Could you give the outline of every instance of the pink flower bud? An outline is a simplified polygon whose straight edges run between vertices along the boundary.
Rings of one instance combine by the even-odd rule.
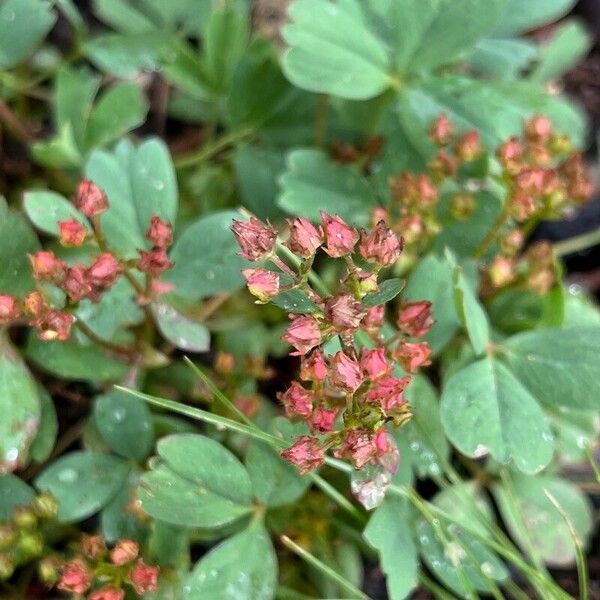
[[[332,217],[325,212],[321,212],[321,217],[324,229],[325,244],[324,249],[327,254],[334,258],[351,254],[359,238],[359,234],[355,228],[351,227],[340,217],[336,215]]]
[[[80,213],[90,218],[100,214],[109,208],[108,200],[103,190],[90,180],[82,180],[79,185],[73,200],[75,206]]]
[[[33,255],[28,255],[32,265],[33,277],[38,280],[47,281],[56,285],[61,285],[64,279],[66,266],[64,262],[55,256],[52,251],[40,251]]]
[[[155,592],[158,586],[157,584],[158,580],[159,568],[158,566],[147,566],[142,559],[139,559],[130,573],[128,577],[128,581],[132,586],[138,595],[142,595],[148,592]]]
[[[124,600],[125,596],[125,592],[123,589],[110,585],[101,588],[95,591],[88,596],[88,600]]]
[[[231,229],[235,236],[242,251],[238,254],[244,258],[251,261],[258,261],[266,259],[274,252],[277,233],[268,221],[266,226],[258,218],[252,217],[249,222],[234,220]]]
[[[96,560],[104,554],[106,550],[104,539],[99,535],[84,535],[82,537],[82,549],[86,557],[92,560]]]
[[[431,302],[427,301],[405,303],[401,308],[397,323],[400,330],[406,334],[415,337],[420,337],[426,334],[435,322],[431,315]]]
[[[348,357],[343,351],[338,351],[332,360],[331,365],[331,370],[330,379],[333,386],[338,387],[350,393],[354,393],[362,383],[363,379],[358,362],[352,358]]]
[[[430,138],[435,145],[440,146],[447,145],[451,140],[454,134],[454,126],[445,113],[441,113],[433,123],[429,133]]]
[[[546,176],[545,170],[541,168],[527,168],[529,169],[524,169],[517,175],[516,182],[516,186],[518,190],[529,195],[540,196],[544,191]]]
[[[338,408],[330,409],[319,407],[313,413],[310,421],[311,429],[317,433],[327,433],[331,432],[338,412]]]
[[[38,291],[34,291],[27,294],[24,299],[23,304],[24,312],[30,320],[30,324],[34,325],[37,322],[49,311],[49,307],[43,295]]]
[[[361,320],[365,313],[365,311],[361,304],[357,301],[349,294],[342,294],[327,299],[325,303],[325,317],[327,321],[333,325],[338,332],[350,332],[354,331],[359,327]]]
[[[77,302],[86,297],[92,292],[92,287],[87,274],[87,269],[84,265],[78,264],[71,268],[68,268],[63,286],[63,288],[72,302]]]
[[[92,264],[88,270],[88,276],[91,283],[95,286],[102,288],[106,288],[110,287],[115,283],[119,276],[121,271],[121,268],[116,258],[110,252],[103,252]]]
[[[505,257],[498,257],[488,266],[488,276],[491,282],[494,287],[503,287],[512,281],[515,277],[513,260]]]
[[[173,267],[174,263],[170,261],[164,248],[156,248],[150,251],[146,251],[138,249],[138,253],[140,258],[136,266],[137,269],[153,278],[157,278],[158,277],[167,270]]]
[[[391,376],[386,376],[376,381],[374,385],[367,395],[368,400],[377,404],[386,412],[398,406],[405,404],[405,400],[403,396],[403,392],[410,381],[409,377],[398,378]]]
[[[64,221],[59,221],[59,240],[60,244],[66,247],[74,247],[81,246],[84,242],[87,236],[87,229],[75,218]]]
[[[274,272],[263,269],[246,269],[241,272],[246,280],[249,292],[256,297],[259,301],[263,303],[267,302],[279,293],[279,287],[280,283],[278,274]]]
[[[386,225],[383,221],[379,221],[370,233],[363,230],[359,247],[360,253],[365,260],[384,266],[389,266],[395,263],[400,256],[403,246],[403,242]]]
[[[413,372],[420,367],[427,366],[431,364],[429,357],[431,353],[431,349],[426,342],[416,343],[403,342],[394,350],[393,355],[394,359],[408,372]]]
[[[298,217],[288,221],[290,232],[289,240],[284,244],[295,254],[303,258],[308,258],[312,256],[323,243],[323,234],[321,228],[317,228],[309,221],[301,217]]]
[[[519,221],[523,221],[525,220],[537,212],[538,206],[534,197],[526,192],[519,189],[515,189],[509,199],[512,216]]]
[[[328,372],[328,368],[322,353],[319,349],[315,349],[311,354],[302,358],[300,370],[300,378],[305,381],[317,381],[321,382],[325,380]]]
[[[373,307],[369,309],[363,318],[361,322],[362,327],[368,331],[375,331],[383,327],[384,322],[385,310],[385,305],[379,305]]]
[[[501,145],[498,149],[496,153],[498,159],[503,168],[510,173],[516,173],[519,169],[521,165],[523,157],[523,148],[521,142],[516,137],[512,137]]]
[[[46,341],[53,340],[64,341],[69,339],[72,325],[74,321],[73,315],[53,309],[48,311],[46,315],[36,324],[39,329],[38,338]]]
[[[57,587],[62,591],[78,594],[83,594],[87,591],[91,584],[91,577],[87,566],[83,560],[79,559],[74,559],[66,563],[62,571],[62,575]]]
[[[456,154],[461,160],[469,162],[474,160],[480,156],[483,152],[483,150],[480,139],[479,133],[475,131],[471,131],[464,134],[457,143],[455,150]]]
[[[136,559],[139,552],[139,546],[137,542],[128,539],[124,539],[118,541],[115,547],[111,550],[110,555],[111,561],[118,566],[122,566]]]
[[[351,460],[357,469],[361,469],[365,464],[374,462],[389,450],[387,444],[383,453],[383,438],[364,429],[354,429],[346,432],[346,436],[341,446],[335,451],[334,455],[339,458],[345,458]]]
[[[386,360],[384,348],[377,348],[371,349],[363,348],[361,353],[360,364],[362,371],[367,377],[373,381],[385,375],[389,374],[391,370],[391,366]]]
[[[553,131],[552,122],[547,118],[541,115],[537,115],[527,120],[524,126],[524,132],[529,141],[540,143],[545,143],[549,141]]]
[[[292,446],[282,451],[281,456],[286,460],[292,463],[298,467],[301,475],[303,475],[321,466],[324,460],[324,454],[318,439],[310,436],[300,436]]]
[[[291,355],[303,355],[308,353],[311,349],[320,344],[321,340],[321,336],[319,324],[315,318],[311,316],[299,316],[294,318],[288,327],[285,334],[282,336],[282,340],[287,342],[293,346],[297,351]]]
[[[154,214],[151,217],[150,225],[146,233],[146,238],[156,247],[164,249],[168,248],[172,244],[173,236],[173,232],[171,224],[163,220],[158,215]]]
[[[277,398],[281,401],[285,408],[287,416],[291,418],[298,416],[306,418],[312,414],[313,408],[313,398],[314,394],[295,381],[292,381],[290,387],[283,393],[277,394]]]
[[[6,325],[19,317],[20,313],[17,299],[10,295],[0,294],[0,325]]]

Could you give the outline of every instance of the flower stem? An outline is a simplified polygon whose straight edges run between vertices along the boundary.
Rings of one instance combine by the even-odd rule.
[[[600,228],[590,232],[562,241],[555,243],[553,247],[555,255],[560,257],[564,256],[585,250],[594,246],[600,244]]]
[[[249,128],[231,132],[215,140],[214,142],[207,144],[198,150],[175,159],[174,162],[176,168],[179,169],[197,165],[211,158],[229,146],[243,140],[252,134],[253,130]]]
[[[511,215],[510,210],[511,206],[509,198],[507,199],[505,204],[494,225],[473,253],[473,258],[482,258],[488,250],[500,235],[501,231],[510,218]]]
[[[114,352],[130,356],[135,353],[135,349],[128,347],[119,345],[104,339],[99,336],[87,325],[82,320],[77,320],[74,325],[87,337],[93,342],[99,346]]]

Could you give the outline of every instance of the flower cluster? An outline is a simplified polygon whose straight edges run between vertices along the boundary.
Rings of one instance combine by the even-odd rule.
[[[359,230],[349,225],[339,216],[322,213],[320,224],[316,225],[303,218],[289,220],[289,237],[284,243],[294,268],[277,255],[277,231],[253,217],[249,222],[235,221],[232,228],[242,250],[241,256],[253,261],[271,261],[277,269],[254,268],[243,271],[249,290],[261,302],[267,302],[283,291],[308,299],[305,309],[290,313],[290,323],[282,339],[294,347],[291,354],[301,357],[299,378],[278,396],[290,418],[303,420],[308,426],[311,434],[299,437],[292,446],[282,452],[283,457],[298,466],[303,474],[321,465],[329,448],[337,457],[350,459],[358,470],[367,465],[380,464],[392,471],[397,467],[398,455],[394,442],[384,426],[389,422],[400,426],[410,418],[410,408],[404,396],[412,371],[429,364],[430,349],[426,343],[415,339],[425,335],[433,323],[430,303],[425,301],[403,304],[396,319],[397,331],[384,336],[385,302],[377,302],[378,276],[382,269],[394,265],[403,250],[403,241],[381,221],[372,230]],[[338,293],[332,295],[316,291],[309,282],[311,266],[319,249],[330,257],[344,260],[345,271]],[[330,353],[328,343],[335,339],[339,340],[339,349]]]
[[[127,594],[122,585],[123,581],[140,597],[147,593],[156,591],[159,571],[159,566],[148,566],[139,555],[139,545],[133,540],[119,540],[112,549],[108,550],[102,537],[97,535],[84,535],[81,544],[81,554],[55,569],[53,564],[46,564],[46,582],[56,584],[59,590],[73,594],[78,598],[87,593],[86,600],[123,600]],[[47,581],[51,576],[56,576],[56,581]]]
[[[151,250],[138,249],[139,259],[132,262],[120,260],[107,246],[102,233],[100,217],[109,207],[108,199],[102,190],[91,181],[85,180],[79,184],[73,203],[79,214],[76,218],[58,222],[59,242],[64,248],[81,246],[88,241],[90,250],[95,256],[90,264],[77,263],[71,266],[50,250],[41,250],[29,256],[34,279],[38,282],[37,289],[18,299],[9,295],[0,295],[0,325],[8,324],[23,318],[31,326],[37,329],[39,338],[45,340],[67,340],[70,336],[71,328],[75,320],[72,311],[82,299],[88,299],[96,304],[121,276],[126,276],[136,287],[139,303],[147,303],[152,295],[167,291],[168,287],[158,280],[162,273],[173,266],[167,255],[167,250],[172,242],[172,226],[156,215],[152,216],[146,237],[153,246]],[[57,308],[49,303],[44,288],[48,283],[64,292],[65,301],[63,306]],[[129,271],[130,266],[145,274],[147,279],[145,287],[141,286]]]

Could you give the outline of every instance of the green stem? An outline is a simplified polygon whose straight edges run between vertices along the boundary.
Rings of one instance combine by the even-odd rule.
[[[455,596],[448,592],[431,579],[424,573],[421,571],[418,575],[419,582],[423,587],[433,594],[434,597],[443,600],[456,600]]]
[[[281,542],[290,550],[309,564],[318,570],[326,576],[337,583],[355,597],[361,600],[373,600],[341,575],[320,560],[312,554],[291,540],[288,536],[282,535],[280,538]]]
[[[587,444],[586,447],[586,455],[594,473],[599,484],[600,482],[600,468],[596,462],[593,451],[591,445]]]
[[[559,242],[555,243],[553,247],[555,255],[559,257],[566,256],[592,247],[600,243],[600,228],[593,231]]]
[[[175,168],[179,169],[197,165],[211,158],[229,146],[241,141],[250,136],[254,131],[249,128],[231,132],[223,136],[204,146],[198,150],[174,159]]]
[[[510,217],[510,209],[511,207],[509,199],[506,200],[505,204],[494,225],[473,253],[473,258],[481,258],[496,240],[504,226],[508,221]]]
[[[325,144],[327,120],[327,115],[330,97],[326,94],[321,94],[319,97],[317,107],[315,123],[314,139],[314,143],[317,148],[323,148]]]

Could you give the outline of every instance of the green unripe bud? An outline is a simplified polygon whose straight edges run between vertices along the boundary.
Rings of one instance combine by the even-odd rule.
[[[56,517],[58,512],[58,503],[54,497],[50,493],[44,492],[35,498],[32,504],[33,509],[38,517],[42,519],[52,519]]]
[[[17,537],[17,534],[13,526],[8,524],[0,524],[0,551],[6,550],[10,548],[14,543]]]
[[[14,573],[15,567],[13,560],[8,555],[4,554],[0,554],[0,581],[5,581],[9,579],[12,575]]]
[[[18,550],[21,557],[25,560],[31,559],[39,556],[43,552],[44,544],[43,538],[40,534],[31,532],[33,533],[26,533],[21,536],[18,543]]]
[[[56,584],[60,577],[60,563],[55,557],[47,557],[39,562],[38,567],[38,576],[41,582],[49,586],[52,586]]]
[[[12,519],[13,523],[20,529],[25,529],[29,530],[35,528],[37,524],[37,518],[35,514],[31,508],[27,507],[20,507],[15,510]]]

